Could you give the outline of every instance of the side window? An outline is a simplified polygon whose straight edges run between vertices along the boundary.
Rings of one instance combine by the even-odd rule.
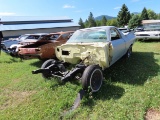
[[[68,40],[73,34],[74,33],[69,33]]]
[[[44,40],[51,40],[51,35],[46,35],[44,38]]]
[[[38,39],[39,37],[40,36],[35,36],[34,39]]]
[[[50,39],[53,40],[57,40],[57,39],[59,36],[59,34],[55,34],[51,35]]]
[[[111,31],[110,35],[111,33],[111,40],[116,40],[121,38],[121,37],[119,33],[116,29],[112,29],[109,31]]]
[[[67,39],[70,34],[68,33],[66,33],[62,35],[63,39]]]
[[[34,39],[34,36],[31,35],[26,38],[28,39]]]

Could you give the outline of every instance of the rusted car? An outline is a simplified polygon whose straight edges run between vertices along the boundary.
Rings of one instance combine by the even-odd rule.
[[[65,31],[67,32],[63,32],[51,33],[47,35],[40,40],[32,44],[23,46],[18,48],[18,53],[20,57],[25,59],[34,58],[38,58],[42,60],[48,59],[50,58],[54,58],[55,56],[55,47],[60,45],[66,43],[67,41],[74,32],[75,31]]]
[[[18,41],[17,42],[13,42],[13,44],[8,47],[7,51],[10,55],[14,57],[17,56],[18,56],[18,48],[22,46],[32,44],[39,40],[40,40],[45,36],[49,34],[47,33],[36,33],[34,34],[27,34],[23,35],[19,38],[22,38]]]

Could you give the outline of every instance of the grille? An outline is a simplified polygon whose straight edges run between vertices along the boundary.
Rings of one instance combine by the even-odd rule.
[[[135,35],[138,36],[151,36],[147,34],[137,34],[139,35]]]

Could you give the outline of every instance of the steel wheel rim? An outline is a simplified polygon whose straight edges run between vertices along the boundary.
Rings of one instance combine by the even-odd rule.
[[[92,92],[97,92],[100,88],[102,84],[103,74],[102,76],[102,71],[98,69],[96,69],[92,72],[90,80],[90,85]]]

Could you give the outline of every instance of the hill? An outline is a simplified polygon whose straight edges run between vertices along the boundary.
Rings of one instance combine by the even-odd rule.
[[[106,20],[115,19],[118,17],[116,17],[105,15],[101,15],[96,17],[95,16],[95,20],[102,20],[103,16],[104,16],[108,19]],[[138,12],[134,12],[132,13],[136,15],[137,14],[141,14]]]
[[[140,14],[140,12],[133,12],[134,15],[136,15]]]
[[[95,20],[101,20],[103,17],[104,16],[108,19],[106,20],[115,19],[116,17],[105,15],[102,15],[100,16],[95,17]]]

